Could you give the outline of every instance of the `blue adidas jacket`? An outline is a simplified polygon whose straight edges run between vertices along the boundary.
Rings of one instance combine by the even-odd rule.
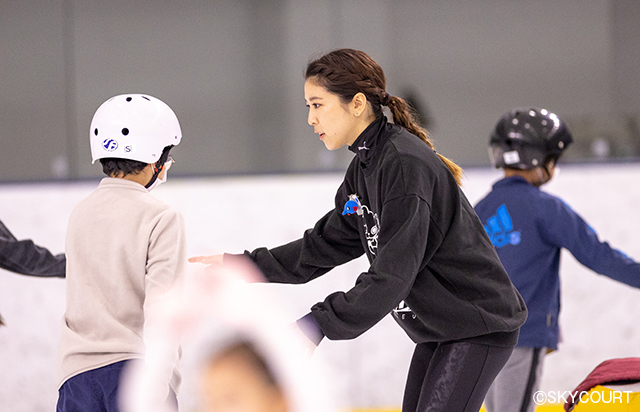
[[[568,249],[580,263],[598,273],[632,286],[640,287],[640,265],[605,242],[601,242],[593,229],[561,199],[540,190],[520,177],[514,176],[503,179],[495,183],[491,192],[474,207],[487,231],[509,276],[527,304],[529,317],[521,328],[518,347],[542,347],[557,349],[559,329],[560,293],[559,274],[560,252],[562,248]]]

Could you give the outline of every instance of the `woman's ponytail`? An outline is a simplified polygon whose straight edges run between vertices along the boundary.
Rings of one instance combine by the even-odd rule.
[[[415,135],[428,145],[431,149],[435,151],[433,144],[429,138],[427,131],[418,124],[415,113],[412,109],[402,98],[395,96],[391,96],[385,92],[381,98],[381,104],[389,107],[392,115],[394,124],[401,126],[411,133]],[[448,168],[459,185],[462,186],[462,169],[452,161],[439,153],[436,152],[440,159]]]

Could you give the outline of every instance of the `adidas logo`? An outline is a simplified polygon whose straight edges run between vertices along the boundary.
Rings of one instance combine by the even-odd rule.
[[[521,241],[521,235],[519,231],[515,231],[511,217],[506,206],[504,204],[497,208],[496,215],[490,217],[484,227],[492,243],[497,249],[507,245],[518,245]]]

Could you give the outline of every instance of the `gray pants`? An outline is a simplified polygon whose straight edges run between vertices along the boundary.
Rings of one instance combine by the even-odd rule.
[[[533,412],[536,406],[532,398],[534,393],[538,390],[542,369],[543,359],[546,352],[546,348],[536,348],[516,347],[505,365],[492,384],[485,398],[485,406],[488,412]]]

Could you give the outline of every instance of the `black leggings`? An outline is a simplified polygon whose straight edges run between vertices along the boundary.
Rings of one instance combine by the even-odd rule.
[[[479,412],[486,394],[494,379],[506,363],[513,349],[461,341],[445,343],[423,343],[416,346],[409,370],[401,412]]]

